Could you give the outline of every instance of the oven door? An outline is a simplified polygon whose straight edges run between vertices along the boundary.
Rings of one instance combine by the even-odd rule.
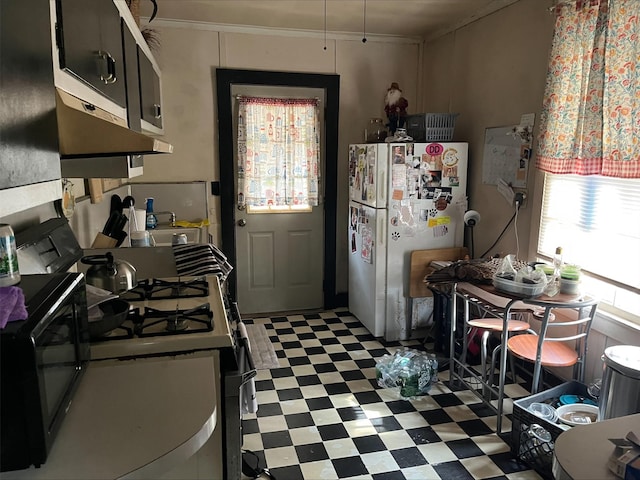
[[[242,334],[240,329],[241,319],[237,303],[229,302],[228,314],[232,323],[235,345],[234,351],[235,369],[223,368],[224,399],[223,424],[223,433],[225,438],[224,455],[226,462],[224,479],[235,480],[241,478],[242,454],[241,450],[243,441],[242,434],[242,417],[243,407],[253,405],[257,409],[255,401],[255,388],[253,384],[253,380],[257,373],[249,346],[248,338]]]
[[[44,463],[70,406],[74,395],[88,364],[90,353],[84,275],[75,273],[63,274],[23,275],[20,286],[25,293],[25,299],[29,318],[25,321],[9,323],[3,331],[1,353],[2,378],[1,411],[2,425],[1,434],[0,471],[23,469],[32,465],[39,466]]]

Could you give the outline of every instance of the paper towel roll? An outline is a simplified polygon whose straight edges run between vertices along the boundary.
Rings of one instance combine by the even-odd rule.
[[[133,225],[134,229],[134,231],[142,231],[146,229],[146,210],[139,209],[135,209],[135,224]]]

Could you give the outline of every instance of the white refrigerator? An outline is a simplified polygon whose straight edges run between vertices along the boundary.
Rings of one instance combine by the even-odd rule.
[[[355,144],[349,146],[349,250],[349,309],[374,336],[390,341],[408,339],[411,335],[411,300],[409,296],[409,277],[410,257],[412,250],[444,248],[464,246],[464,213],[467,209],[466,185],[467,181],[468,143],[428,143],[397,143]]]

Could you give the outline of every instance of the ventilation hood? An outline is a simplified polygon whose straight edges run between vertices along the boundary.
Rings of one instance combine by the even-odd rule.
[[[125,120],[78,98],[56,87],[56,110],[57,116],[60,156],[70,158],[107,156],[122,155],[132,155],[168,153],[173,153],[173,146],[166,142],[133,130],[129,129]]]

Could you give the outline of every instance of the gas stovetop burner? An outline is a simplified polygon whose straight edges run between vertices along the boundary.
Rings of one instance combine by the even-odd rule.
[[[174,313],[175,314],[171,314],[167,317],[165,329],[170,332],[173,332],[185,330],[188,328],[188,321],[183,317],[179,315]]]
[[[159,279],[146,279],[139,281],[136,287],[121,295],[124,300],[129,300],[133,301],[146,299],[155,300],[180,298],[203,297],[208,296],[209,292],[209,285],[205,277],[199,277],[191,280],[179,280],[171,281]]]
[[[146,337],[204,332],[213,330],[213,314],[211,311],[209,302],[191,309],[181,310],[159,310],[148,307],[144,307],[143,322],[136,324],[136,335],[139,337]]]

